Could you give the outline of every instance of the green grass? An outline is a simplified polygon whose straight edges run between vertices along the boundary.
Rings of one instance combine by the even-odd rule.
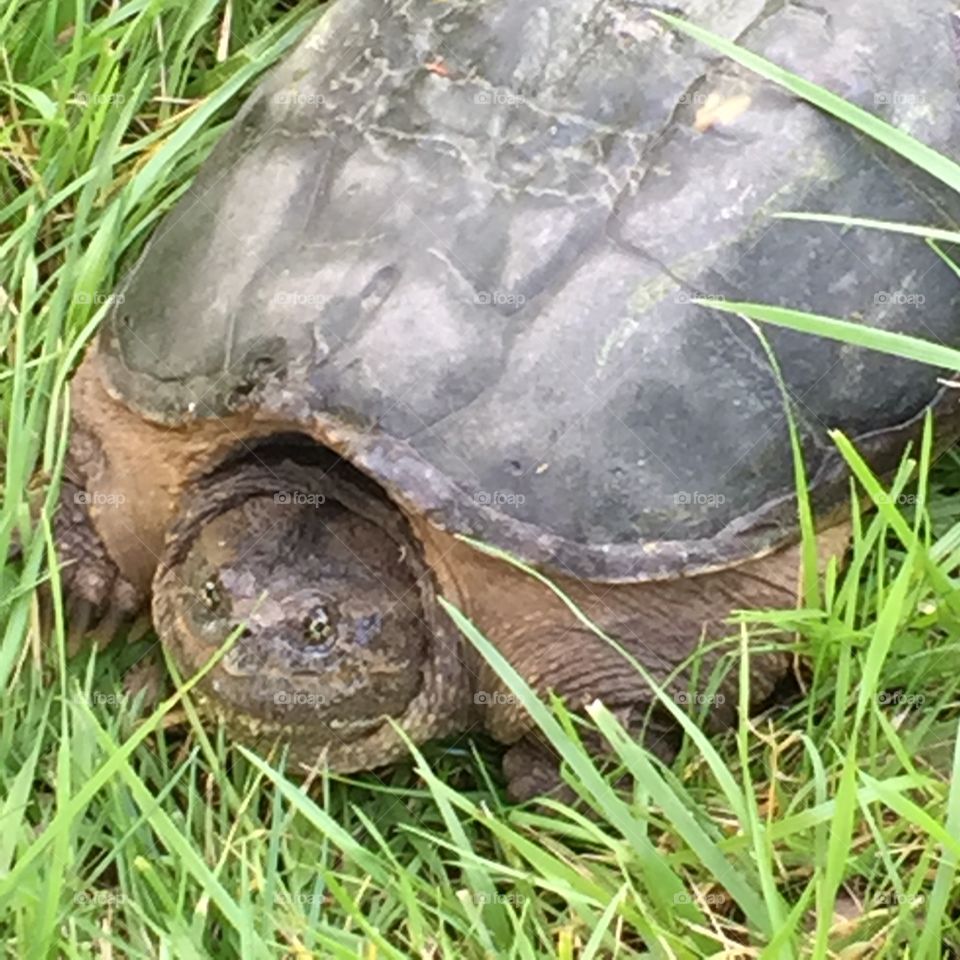
[[[6,957],[236,957],[597,958],[734,956],[931,958],[960,953],[960,785],[957,740],[960,664],[956,571],[960,556],[960,457],[951,451],[934,463],[930,433],[889,487],[874,478],[843,437],[836,438],[876,511],[856,511],[849,563],[808,586],[804,609],[741,617],[729,630],[732,666],[747,675],[750,652],[776,629],[797,632],[806,695],[784,710],[747,722],[725,738],[707,739],[670,698],[663,702],[689,730],[683,755],[669,770],[631,742],[602,706],[590,714],[636,785],[617,788],[618,770],[599,769],[580,747],[581,726],[557,704],[541,704],[496,650],[454,609],[464,633],[523,700],[563,759],[581,804],[506,805],[495,746],[479,740],[414,749],[411,763],[383,773],[302,783],[282,776],[282,756],[258,757],[198,725],[186,687],[154,709],[125,694],[124,673],[155,648],[150,636],[68,656],[64,618],[53,577],[53,622],[42,626],[36,586],[55,565],[48,518],[32,528],[29,503],[52,510],[67,436],[67,378],[105,310],[101,301],[190,178],[257,77],[290,46],[316,14],[316,4],[158,0],[74,5],[13,0],[0,10],[0,446],[5,451],[0,551],[22,538],[23,558],[0,573],[0,944]],[[871,133],[952,178],[955,167],[874,124]],[[827,320],[736,304],[742,314],[837,333]],[[939,364],[950,359],[933,350],[920,357]],[[874,346],[928,350],[889,340]],[[840,329],[863,344],[867,331]]]

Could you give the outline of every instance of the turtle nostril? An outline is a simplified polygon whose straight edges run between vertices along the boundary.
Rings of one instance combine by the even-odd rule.
[[[238,640],[246,640],[250,639],[253,635],[253,631],[248,627],[243,627],[238,636]]]

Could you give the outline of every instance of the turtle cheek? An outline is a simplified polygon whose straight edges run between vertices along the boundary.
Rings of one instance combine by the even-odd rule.
[[[399,717],[408,704],[395,704],[391,691],[380,690],[376,677],[371,676],[358,658],[334,650],[322,668],[315,658],[308,663],[297,657],[288,662],[274,655],[267,664],[257,654],[249,655],[234,648],[211,673],[210,691],[216,700],[234,714],[246,715],[252,721],[277,729],[309,731],[312,741],[318,744],[349,740],[371,727],[382,723],[384,714]]]
[[[172,627],[175,641],[175,647],[183,651],[188,662],[196,660],[196,667],[202,666],[203,662],[230,636],[229,612],[218,608],[214,609],[200,596],[193,590],[182,590],[173,600],[171,606],[173,614]]]
[[[353,634],[354,641],[360,648],[368,648],[377,642],[383,632],[384,620],[382,614],[377,612],[358,617],[354,623]]]
[[[363,728],[372,723],[381,723],[384,716],[401,717],[419,690],[419,665],[393,652],[370,650],[340,635],[330,649],[314,649],[304,646],[289,632],[267,638],[258,637],[248,644],[237,643],[214,670],[224,682],[223,691],[235,709],[281,724],[313,729],[315,737],[345,738],[352,727]]]

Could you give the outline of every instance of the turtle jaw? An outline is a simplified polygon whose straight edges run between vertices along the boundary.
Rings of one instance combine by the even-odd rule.
[[[235,701],[224,691],[224,660],[230,656],[229,638],[224,656],[197,685],[193,695],[202,713],[223,723],[230,737],[263,753],[275,746],[287,749],[287,765],[303,773],[324,767],[342,773],[373,769],[401,760],[410,755],[405,736],[417,745],[466,730],[468,723],[466,685],[458,652],[458,641],[448,636],[443,640],[433,637],[435,645],[419,665],[419,688],[403,710],[396,713],[338,718],[335,705],[321,715],[317,708],[323,698],[275,677],[272,684],[261,684],[257,703],[268,710],[253,708],[251,698]],[[153,606],[155,624],[163,645],[170,650],[179,668],[192,675],[206,664],[185,662],[182,653],[185,626],[175,597],[180,585],[171,582],[171,572],[155,582]],[[244,641],[241,632],[235,642]]]
[[[197,503],[186,502],[188,520],[173,529],[153,585],[153,614],[159,636],[186,678],[216,660],[194,691],[202,710],[224,721],[230,735],[263,751],[278,742],[289,747],[288,760],[302,770],[324,765],[341,773],[378,767],[407,755],[407,747],[393,724],[418,743],[464,729],[467,699],[458,643],[434,599],[432,577],[420,558],[420,551],[397,509],[381,500],[373,504],[320,471],[286,462],[280,465],[235,467],[197,493]]]
[[[446,684],[451,672],[438,662],[437,651],[428,648],[419,663],[409,665],[417,683],[406,703],[392,690],[388,696],[374,678],[365,686],[370,692],[363,705],[370,708],[379,698],[390,701],[380,711],[374,706],[360,715],[344,702],[344,715],[338,715],[338,702],[331,702],[330,684],[322,684],[318,693],[315,685],[273,669],[258,676],[242,665],[249,652],[243,645],[250,642],[241,624],[217,649],[198,641],[194,625],[185,614],[184,604],[186,589],[171,570],[154,584],[153,612],[157,631],[185,679],[203,668],[209,660],[224,651],[195,689],[194,696],[202,713],[223,723],[232,738],[264,753],[276,745],[287,750],[288,764],[302,772],[323,767],[342,773],[373,769],[404,758],[409,751],[397,727],[417,745],[463,729]],[[195,602],[192,590],[188,602]]]

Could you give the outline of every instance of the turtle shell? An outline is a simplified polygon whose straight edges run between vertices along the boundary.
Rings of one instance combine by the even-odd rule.
[[[960,205],[950,191],[843,124],[659,23],[645,4],[624,0],[447,0],[339,0],[287,60],[261,83],[135,266],[100,336],[110,390],[147,419],[178,425],[247,408],[311,432],[380,483],[399,504],[450,531],[471,534],[540,564],[601,581],[639,581],[689,574],[738,562],[790,540],[796,528],[794,473],[783,393],[756,329],[737,317],[691,303],[697,297],[763,301],[847,318],[960,346],[960,282],[930,248],[912,237],[775,219],[777,211],[822,211],[958,228]],[[915,0],[905,23],[900,0],[844,0],[804,6],[755,0],[676,0],[679,12],[900,125],[948,156],[960,148],[953,2]],[[941,437],[954,437],[960,424],[933,368],[787,331],[764,330],[782,371],[818,512],[830,511],[847,497],[847,482],[828,430],[842,430],[882,472],[895,465],[931,403],[942,413]]]

